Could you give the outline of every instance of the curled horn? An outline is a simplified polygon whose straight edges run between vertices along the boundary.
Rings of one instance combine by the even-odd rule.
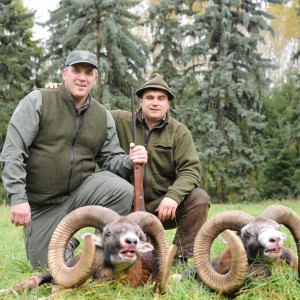
[[[154,247],[154,262],[152,278],[155,283],[154,286],[154,292],[164,292],[166,287],[165,273],[169,271],[165,269],[166,263],[165,261],[167,256],[168,250],[168,244],[166,235],[163,227],[161,223],[157,217],[152,214],[147,212],[142,212],[140,211],[129,214],[127,217],[131,220],[139,225],[146,234],[150,236],[152,242]]]
[[[177,250],[177,246],[174,244],[173,244],[169,247],[168,251],[164,266],[163,267],[164,273],[163,271],[162,277],[161,286],[161,290],[163,293],[166,289],[167,284],[169,277],[171,268],[173,264],[174,258],[176,254]]]
[[[285,226],[289,229],[293,236],[294,240],[296,244],[298,257],[298,276],[300,276],[300,219],[296,213],[288,207],[280,205],[271,205],[262,212],[261,217],[265,217]]]
[[[246,279],[248,272],[248,260],[246,252],[242,243],[236,234],[226,229],[237,231],[240,231],[242,227],[249,223],[254,217],[243,212],[237,211],[230,211],[226,212],[223,212],[211,218],[203,224],[196,237],[194,247],[194,259],[197,272],[203,282],[211,288],[221,293],[230,293],[235,291],[243,285]],[[230,249],[232,258],[230,271],[225,275],[217,273],[213,267],[210,258],[210,250],[214,239],[225,230],[224,235]]]
[[[56,283],[67,288],[71,288],[79,285],[85,282],[91,275],[95,257],[95,247],[93,239],[91,236],[87,236],[84,240],[84,248],[80,259],[76,265],[72,267],[68,267],[64,259],[65,252],[69,239],[80,229],[86,227],[94,227],[102,230],[104,225],[117,219],[120,217],[117,213],[107,208],[98,206],[85,206],[75,210],[62,219],[56,228],[53,234],[49,245],[48,254],[48,263],[51,274]]]

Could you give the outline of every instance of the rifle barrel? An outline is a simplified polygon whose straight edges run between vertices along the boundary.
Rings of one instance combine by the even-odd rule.
[[[134,89],[135,88],[131,87],[131,105],[132,119],[133,135],[133,143],[136,144],[136,120],[135,103]]]

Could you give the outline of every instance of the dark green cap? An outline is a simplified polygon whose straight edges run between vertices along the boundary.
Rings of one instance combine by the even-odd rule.
[[[141,88],[136,91],[136,94],[138,98],[142,98],[143,94],[145,91],[145,90],[154,88],[155,89],[159,89],[167,91],[167,92],[169,95],[169,100],[172,101],[175,97],[173,93],[171,91],[169,87],[160,74],[156,73],[154,73],[147,82],[145,82]]]
[[[97,69],[98,69],[98,64],[97,60],[96,55],[88,51],[82,50],[74,50],[76,51],[72,51],[68,56],[65,62],[65,67],[79,63],[88,63],[92,65]]]

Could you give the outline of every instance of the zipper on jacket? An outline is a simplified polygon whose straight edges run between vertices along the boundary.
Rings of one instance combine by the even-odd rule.
[[[147,147],[150,140],[151,135],[153,130],[158,130],[156,129],[160,128],[164,127],[167,122],[166,120],[166,116],[162,119],[160,123],[155,126],[152,130],[149,129],[143,117],[141,121],[136,114],[137,119],[142,125],[144,129],[144,136],[145,140],[144,145],[147,151]],[[143,180],[143,184],[144,192],[146,191],[147,182],[146,165],[144,168]]]

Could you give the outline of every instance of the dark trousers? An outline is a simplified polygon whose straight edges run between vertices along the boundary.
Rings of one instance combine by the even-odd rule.
[[[210,197],[204,190],[199,188],[193,189],[179,205],[176,212],[176,217],[172,220],[167,220],[162,223],[165,229],[172,229],[177,228],[177,229],[173,243],[177,246],[177,255],[186,258],[193,258],[193,249],[195,238],[199,230],[203,224],[207,219],[208,212],[210,205]]]

